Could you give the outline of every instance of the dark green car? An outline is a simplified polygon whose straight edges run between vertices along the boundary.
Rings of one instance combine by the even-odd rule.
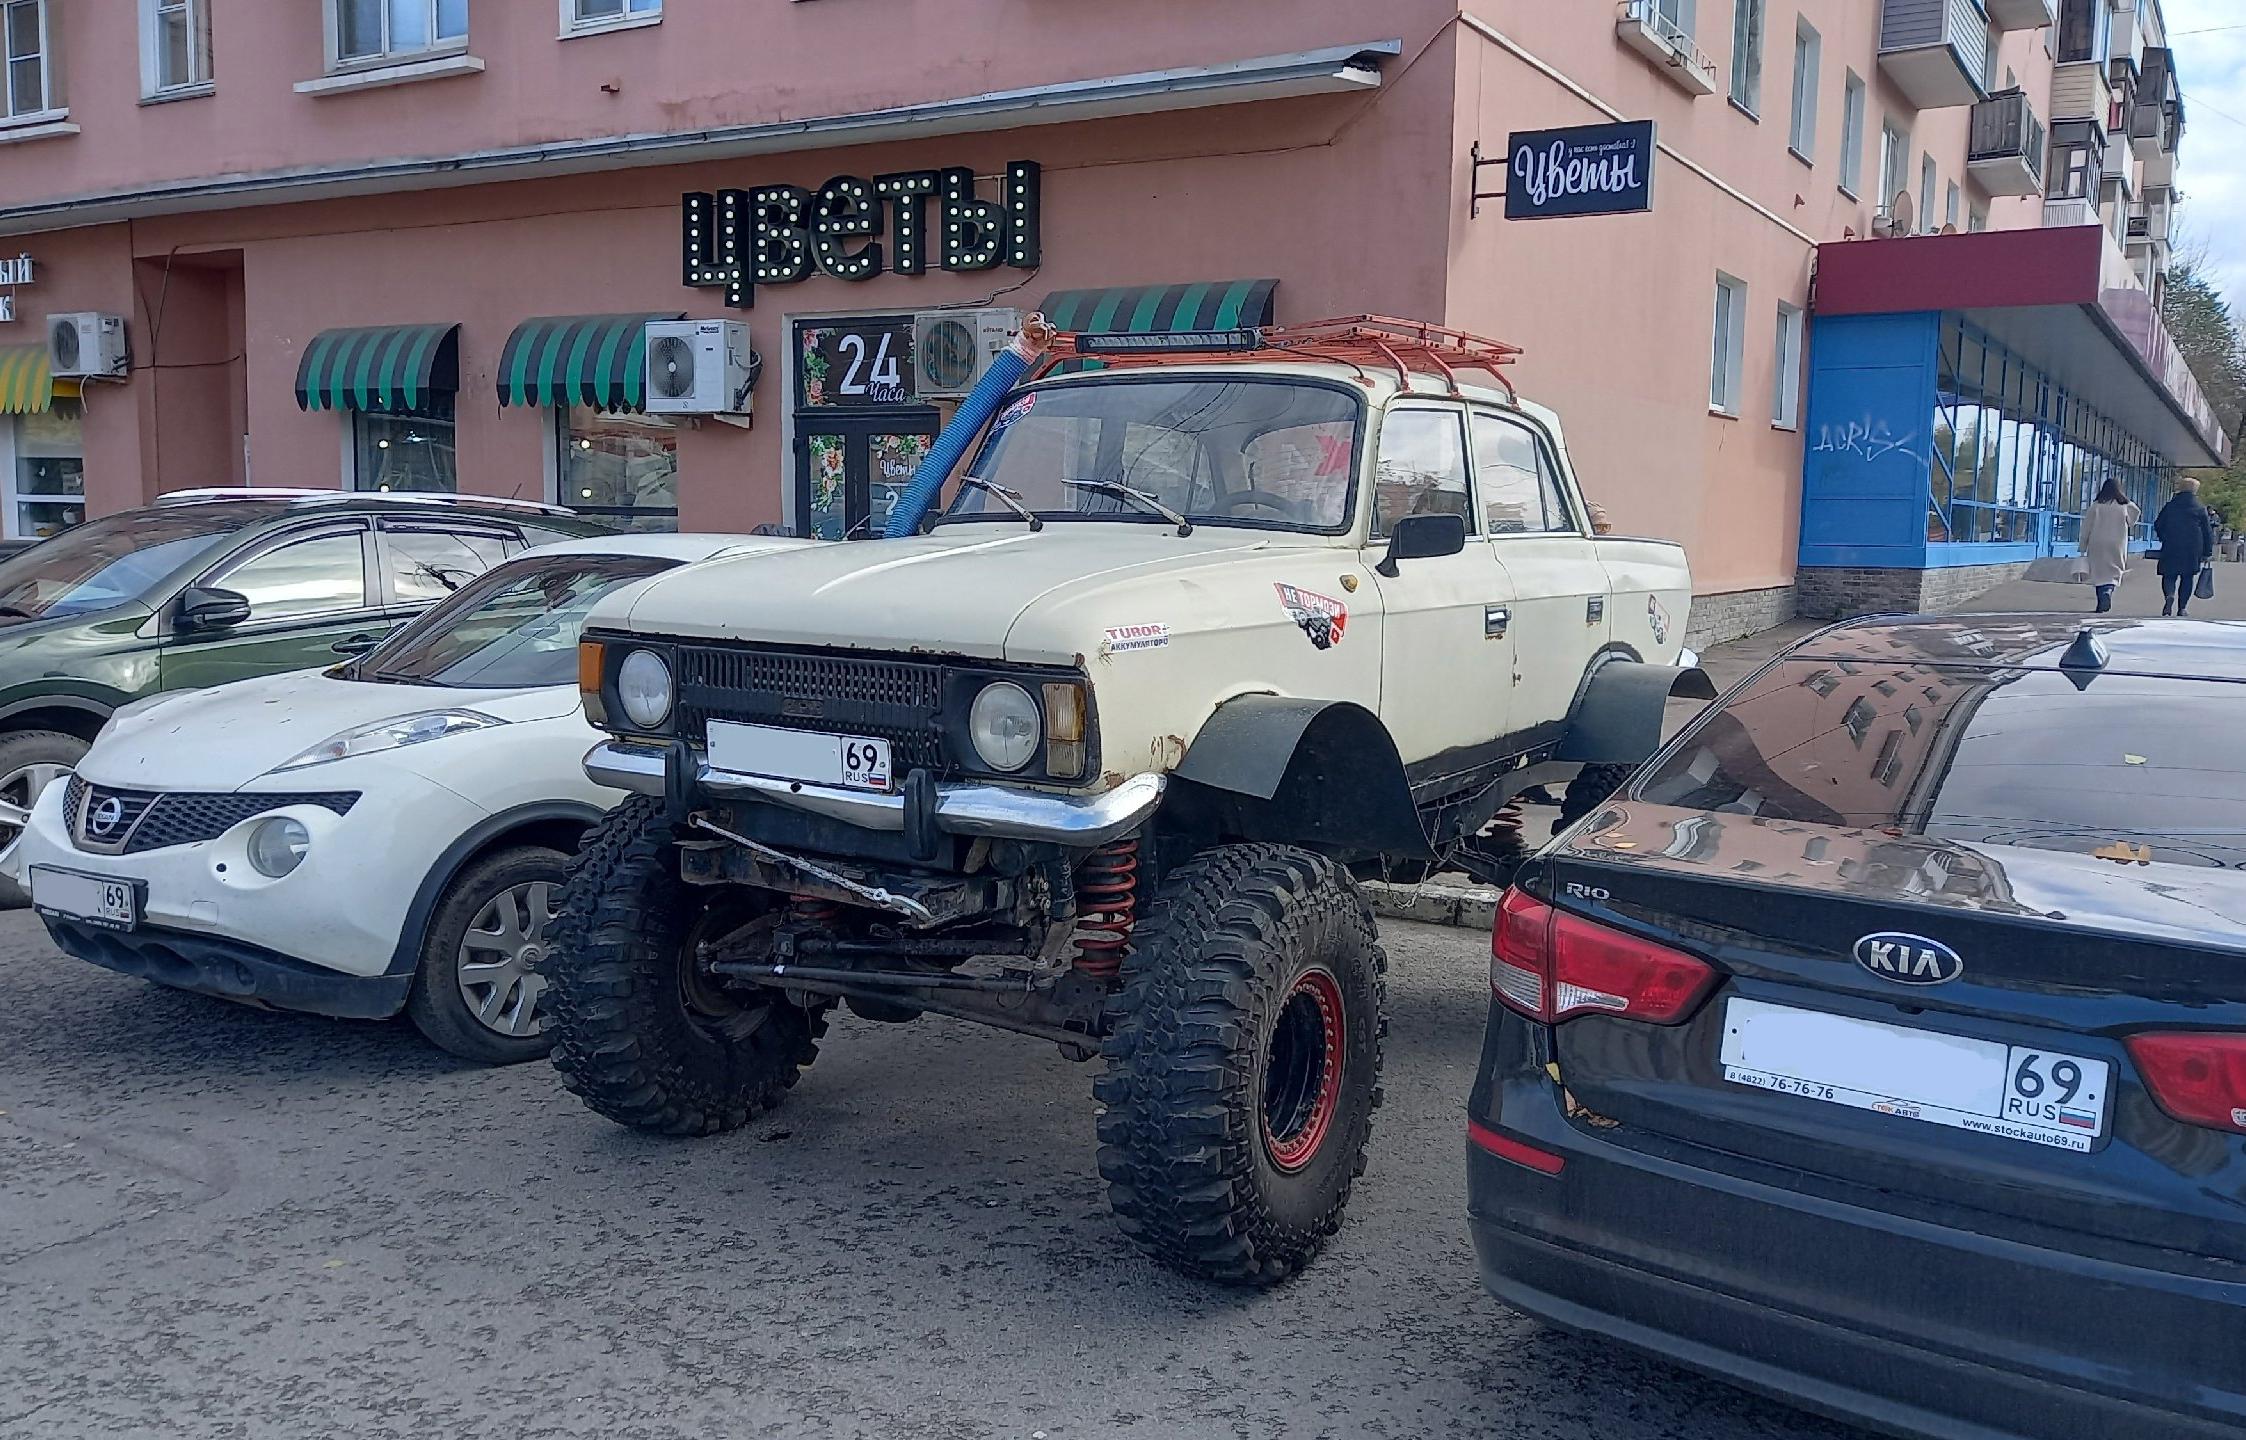
[[[12,843],[39,791],[70,770],[117,707],[150,694],[319,665],[369,648],[398,624],[489,568],[529,547],[600,532],[602,527],[553,508],[505,501],[327,492],[213,491],[164,497],[156,506],[96,519],[0,561],[0,848]],[[0,904],[22,903],[12,886],[0,880]]]

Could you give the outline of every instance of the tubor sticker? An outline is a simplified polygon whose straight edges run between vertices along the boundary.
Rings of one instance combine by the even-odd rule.
[[[1348,615],[1347,606],[1339,600],[1278,582],[1275,587],[1282,605],[1318,650],[1327,650],[1339,645],[1344,637]]]
[[[1167,647],[1170,639],[1170,627],[1165,623],[1140,623],[1106,628],[1101,649],[1110,654]]]

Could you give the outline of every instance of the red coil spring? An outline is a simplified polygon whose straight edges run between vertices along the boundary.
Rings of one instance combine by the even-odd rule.
[[[826,927],[831,926],[841,918],[842,908],[838,903],[819,897],[799,895],[789,897],[788,918],[797,924]]]
[[[1126,839],[1101,848],[1088,857],[1077,878],[1077,891],[1081,914],[1077,937],[1079,953],[1074,966],[1084,974],[1103,981],[1117,977],[1135,925],[1139,869],[1138,842]]]
[[[1516,844],[1520,844],[1524,825],[1523,803],[1517,798],[1507,802],[1490,823],[1485,833],[1492,838],[1502,842],[1508,839]]]

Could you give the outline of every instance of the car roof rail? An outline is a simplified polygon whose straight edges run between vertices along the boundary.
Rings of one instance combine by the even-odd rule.
[[[167,506],[245,500],[285,500],[296,501],[311,497],[337,494],[337,492],[297,488],[263,487],[229,487],[186,488],[162,493],[155,498],[154,504],[161,507]]]
[[[247,500],[283,500],[295,505],[318,505],[371,500],[379,504],[434,506],[474,506],[559,516],[574,516],[575,512],[563,506],[508,497],[430,493],[371,492],[279,487],[205,487],[166,492],[157,496],[154,503],[159,507]]]

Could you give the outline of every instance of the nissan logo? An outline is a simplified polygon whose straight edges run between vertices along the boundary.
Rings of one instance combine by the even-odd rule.
[[[119,798],[113,796],[104,800],[89,813],[88,823],[90,834],[107,838],[124,820],[124,806]]]
[[[1962,959],[1952,948],[1928,938],[1904,933],[1884,932],[1863,936],[1854,946],[1854,958],[1861,967],[1880,978],[1907,985],[1932,986],[1960,979],[1964,969]]]

